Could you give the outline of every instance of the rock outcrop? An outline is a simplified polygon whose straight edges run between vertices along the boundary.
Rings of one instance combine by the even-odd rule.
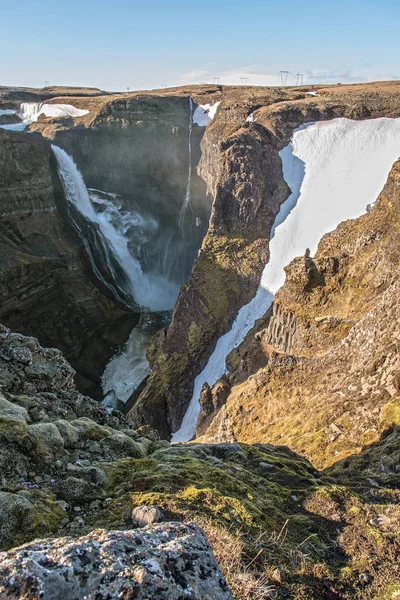
[[[149,526],[142,530],[119,532],[96,532],[79,539],[64,538],[53,540],[40,540],[0,555],[0,597],[17,600],[21,598],[51,600],[62,597],[74,599],[95,598],[99,600],[109,598],[127,598],[167,600],[180,600],[184,598],[195,598],[199,600],[231,600],[232,598],[224,578],[219,569],[203,531],[195,524],[168,523],[163,525]]]
[[[55,161],[48,143],[40,135],[0,130],[0,161],[2,165],[0,177],[0,319],[15,330],[37,336],[44,345],[61,348],[78,372],[77,380],[81,389],[101,398],[99,383],[102,370],[118,345],[124,341],[138,318],[116,302],[107,289],[103,289],[92,273],[82,242],[68,224],[66,203],[57,174]]]

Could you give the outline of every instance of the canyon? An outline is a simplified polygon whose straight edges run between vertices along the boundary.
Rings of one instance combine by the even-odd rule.
[[[94,529],[130,531],[134,507],[157,507],[167,523],[148,525],[149,535],[166,534],[189,553],[197,543],[223,598],[237,598],[390,598],[398,589],[398,513],[399,337],[400,84],[396,81],[354,85],[271,87],[200,85],[118,95],[84,88],[0,89],[0,323],[0,459],[2,466],[0,538],[5,570],[0,567],[0,589],[23,559],[12,548],[40,537],[57,538],[48,555],[59,557],[64,535],[85,546]],[[169,529],[168,521],[193,521],[204,529],[221,569],[221,575],[200,529]],[[171,588],[184,577],[197,585],[200,576],[183,570]],[[224,543],[236,560],[231,564],[223,550]],[[208,597],[207,580],[198,597]]]

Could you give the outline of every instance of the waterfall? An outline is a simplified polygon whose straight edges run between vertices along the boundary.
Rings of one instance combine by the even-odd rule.
[[[188,150],[188,160],[189,164],[188,169],[188,178],[187,182],[185,198],[178,217],[178,223],[180,231],[183,232],[185,217],[187,209],[190,204],[191,179],[192,173],[192,141],[193,119],[193,100],[189,96],[189,127]]]
[[[24,123],[27,125],[37,120],[41,112],[42,103],[21,103],[20,108],[19,115]]]
[[[172,309],[178,293],[178,286],[161,276],[143,272],[140,263],[131,250],[131,241],[137,236],[139,243],[143,230],[144,217],[119,210],[108,200],[95,195],[94,199],[99,205],[103,204],[102,210],[97,211],[82,176],[72,158],[62,148],[52,145],[52,149],[57,160],[59,173],[67,199],[86,225],[91,225],[91,233],[89,242],[81,224],[71,215],[76,229],[83,240],[96,275],[114,292],[118,299],[127,301],[127,295],[132,297],[137,304],[155,311]],[[105,265],[110,281],[102,275]]]

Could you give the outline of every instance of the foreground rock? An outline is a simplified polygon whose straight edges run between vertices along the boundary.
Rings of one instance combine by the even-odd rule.
[[[59,351],[41,348],[37,340],[0,328],[0,542],[2,569],[9,559],[21,570],[15,561],[22,552],[9,550],[29,541],[43,559],[42,569],[57,572],[46,560],[57,555],[68,565],[64,548],[83,547],[82,536],[103,539],[102,556],[112,548],[110,561],[105,568],[113,570],[111,557],[123,535],[149,538],[148,531],[179,531],[174,537],[166,532],[165,546],[175,548],[176,565],[192,561],[183,540],[199,539],[197,533],[187,534],[187,527],[176,523],[196,521],[204,530],[235,600],[255,600],[269,597],[272,587],[284,598],[360,600],[380,598],[400,580],[399,430],[395,428],[358,455],[346,459],[319,473],[308,460],[284,447],[262,444],[247,445],[238,443],[169,445],[148,428],[138,430],[116,410],[109,414],[103,405],[75,391],[72,370]],[[147,567],[154,567],[154,554],[138,544],[134,555],[143,562],[143,581],[149,581]],[[218,598],[215,592],[192,591],[190,585],[179,598]],[[162,524],[145,527],[138,532],[131,532],[140,519],[145,526],[147,517],[163,520]],[[79,576],[83,589],[93,577],[83,564]],[[219,593],[220,577],[213,570],[215,588]],[[76,598],[67,591],[49,597]],[[11,596],[0,590],[0,598],[39,596]],[[151,586],[161,580],[154,570]],[[120,591],[122,598],[135,598],[129,592]],[[93,565],[89,552],[81,560]],[[90,533],[101,528],[115,533]],[[175,598],[167,586],[165,597]],[[390,412],[394,417],[398,409],[393,405]],[[119,582],[104,580],[108,587]],[[108,598],[119,596],[108,591]]]
[[[186,598],[228,600],[232,598],[224,578],[219,569],[203,531],[195,523],[187,524],[169,523],[164,525],[150,526],[140,531],[110,532],[99,531],[78,539],[64,538],[56,540],[42,540],[0,555],[0,596],[10,600],[18,598],[52,600],[56,598],[86,599],[129,598],[141,599],[176,600]]]

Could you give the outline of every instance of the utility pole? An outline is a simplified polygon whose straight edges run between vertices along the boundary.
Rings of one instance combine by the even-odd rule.
[[[303,85],[303,74],[299,73],[297,73],[297,78],[296,85]]]
[[[280,72],[281,78],[281,83],[283,87],[285,87],[287,80],[288,76],[290,72],[285,70],[281,70]]]
[[[213,77],[213,81],[214,85],[218,85],[219,83],[219,79],[221,78],[217,77]]]
[[[244,85],[247,83],[248,78],[246,77],[240,77],[241,84]]]

